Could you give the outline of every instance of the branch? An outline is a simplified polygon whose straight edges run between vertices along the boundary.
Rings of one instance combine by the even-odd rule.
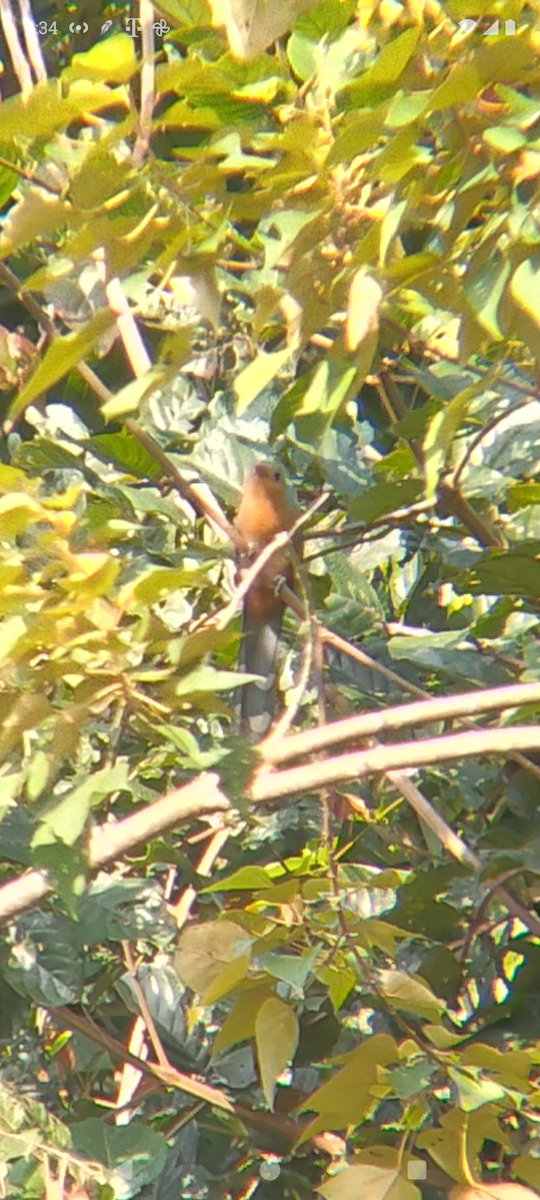
[[[427,348],[425,341],[412,334],[410,329],[391,318],[385,317],[385,323],[389,328],[393,328],[415,351],[423,357],[429,357],[450,363],[458,369],[462,369],[462,364],[458,358],[447,353],[432,345]],[[540,399],[540,389],[536,388],[530,384],[522,384],[502,373],[498,377],[498,382],[508,389],[526,396],[526,404]],[[467,362],[467,372],[485,380],[493,374],[493,364],[486,367],[481,367],[476,363]],[[513,407],[507,413],[513,411]]]
[[[346,741],[355,741],[407,726],[448,720],[495,710],[519,707],[524,704],[540,704],[540,683],[514,685],[455,695],[439,697],[415,703],[393,707],[379,712],[350,717],[324,726],[302,732],[279,741],[271,736],[258,747],[265,761],[274,765],[283,763],[298,757],[303,757]]]
[[[234,1106],[220,1090],[187,1075],[170,1066],[162,1066],[148,1061],[131,1054],[122,1044],[99,1028],[88,1018],[82,1017],[68,1008],[62,1006],[51,1010],[55,1019],[66,1028],[80,1032],[91,1041],[121,1061],[129,1063],[144,1075],[157,1079],[166,1086],[187,1092],[212,1105],[228,1112],[234,1112]]]
[[[139,127],[133,153],[133,162],[135,167],[141,166],[148,151],[150,143],[151,127],[155,96],[154,45],[153,21],[154,17],[154,11],[151,0],[140,0],[139,13],[141,25],[141,39],[142,57],[140,114]]]
[[[106,294],[109,306],[115,317],[118,331],[135,377],[140,379],[150,370],[151,362],[131,309],[120,282],[118,278],[114,277],[107,282],[105,286]]]
[[[88,846],[88,861],[90,869],[96,869],[118,858],[133,847],[186,820],[204,817],[219,812],[231,812],[231,805],[219,787],[218,775],[207,773],[186,785],[177,789],[115,825],[108,824],[95,828],[91,833]],[[21,910],[36,904],[50,892],[51,888],[46,872],[34,870],[0,887],[0,922],[9,919]]]
[[[27,98],[34,87],[30,68],[20,41],[16,23],[11,6],[10,0],[3,0],[0,10],[5,39],[20,86],[23,99]]]
[[[472,508],[462,495],[451,476],[448,476],[440,481],[437,492],[440,507],[443,515],[452,515],[464,526],[480,545],[486,548],[491,547],[503,550],[507,544],[502,532],[498,531],[494,526]]]
[[[497,755],[530,748],[540,749],[540,724],[522,727],[516,726],[505,729],[479,730],[418,741],[383,745],[277,772],[263,768],[256,776],[251,791],[252,799],[258,803],[319,789],[324,786],[364,777],[372,773],[379,774],[394,770],[412,770],[462,758],[490,754]]]
[[[19,6],[22,25],[28,53],[36,78],[37,82],[44,82],[47,78],[47,72],[35,23],[34,17],[29,0],[19,0]]]
[[[125,427],[147,451],[163,470],[165,474],[174,484],[182,496],[194,507],[195,511],[224,533],[227,539],[241,552],[247,551],[244,540],[234,526],[226,518],[214,498],[209,498],[200,485],[189,483],[152,436],[134,419],[128,417],[124,423]],[[135,378],[141,378],[150,370],[151,362],[133,314],[118,277],[110,280],[106,286],[106,293],[109,304],[116,317],[118,331]]]
[[[400,688],[404,692],[408,692],[425,700],[431,699],[428,693],[423,689],[411,683],[406,679],[377,661],[354,645],[325,627],[321,625],[321,637],[324,643],[330,646],[381,676]],[[509,756],[523,768],[540,780],[540,768],[534,763],[519,752],[515,751]],[[287,604],[303,617],[303,610],[294,594],[288,588],[283,588],[280,594]],[[462,723],[477,728],[471,720],[464,719]]]

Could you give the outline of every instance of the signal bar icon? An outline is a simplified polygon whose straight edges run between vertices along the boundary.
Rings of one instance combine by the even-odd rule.
[[[466,18],[457,23],[466,35],[477,27],[478,21],[470,18]],[[495,20],[484,33],[483,36],[493,36],[499,33],[500,20]],[[505,21],[505,35],[515,35],[515,21],[510,19]]]
[[[499,20],[496,20],[485,32],[484,36],[495,35],[499,34]],[[505,35],[515,35],[515,20],[507,20],[505,23]]]

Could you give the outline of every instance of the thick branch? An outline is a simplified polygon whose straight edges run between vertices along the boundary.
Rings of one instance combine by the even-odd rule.
[[[361,778],[373,773],[379,774],[397,770],[415,769],[461,758],[491,754],[497,755],[530,748],[540,749],[540,725],[502,729],[479,730],[418,741],[384,745],[280,771],[261,770],[252,787],[252,797],[255,802],[263,802],[319,789],[324,786]]]
[[[347,741],[355,741],[412,725],[448,720],[469,716],[477,716],[484,712],[540,703],[540,683],[514,685],[449,696],[438,697],[427,700],[394,707],[378,712],[351,717],[299,733],[279,741],[271,736],[259,747],[266,762],[277,765],[301,756],[306,757],[311,754]]]
[[[217,812],[231,812],[230,803],[220,789],[218,776],[214,774],[203,774],[198,779],[170,793],[166,796],[115,825],[107,824],[96,828],[91,834],[88,847],[88,860],[90,868],[95,869],[120,857],[135,846],[186,820],[208,816]],[[36,904],[46,896],[51,889],[46,873],[34,870],[0,887],[0,921],[5,921],[23,909]]]

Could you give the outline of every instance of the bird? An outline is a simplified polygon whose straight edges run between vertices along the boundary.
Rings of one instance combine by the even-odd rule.
[[[239,712],[241,730],[250,733],[254,739],[262,738],[272,722],[277,702],[276,668],[284,604],[276,593],[276,580],[281,577],[290,587],[294,578],[289,547],[277,551],[265,568],[265,575],[256,578],[244,599],[239,667],[244,672],[261,677],[260,682],[249,682],[240,689]],[[246,546],[247,554],[241,558],[239,574],[241,579],[242,568],[251,563],[279,532],[290,530],[300,514],[293,490],[287,482],[282,467],[264,460],[254,465],[245,479],[241,500],[234,523]],[[295,538],[295,552],[300,553],[300,546]],[[274,583],[268,579],[268,572],[274,576]]]

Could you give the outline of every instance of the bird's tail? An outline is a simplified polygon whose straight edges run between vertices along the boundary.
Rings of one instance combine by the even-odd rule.
[[[239,691],[239,702],[238,707],[241,730],[249,734],[256,740],[262,738],[269,728],[275,713],[277,700],[276,671],[282,620],[281,608],[277,609],[263,622],[251,613],[247,607],[243,611],[242,640],[239,658],[240,671],[261,677],[259,681],[245,684]]]

